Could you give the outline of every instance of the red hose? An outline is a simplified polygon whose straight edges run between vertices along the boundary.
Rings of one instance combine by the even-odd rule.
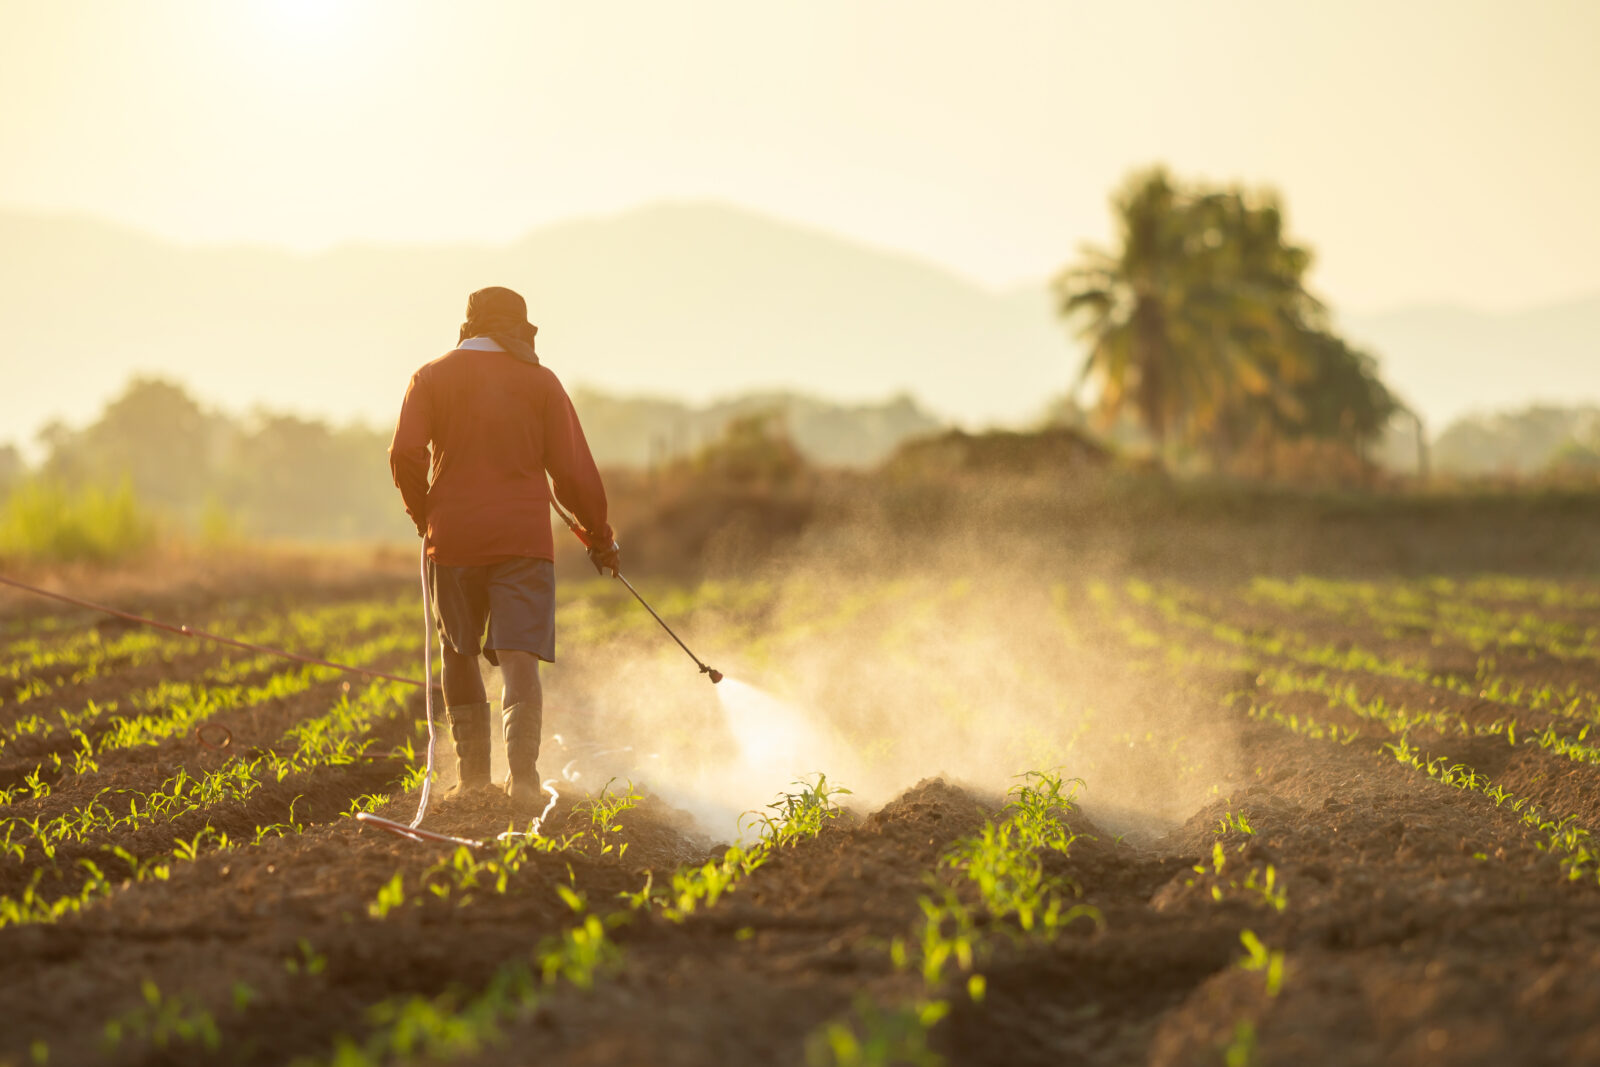
[[[122,611],[86,600],[47,590],[0,575],[0,584],[41,596],[99,612],[133,622],[185,636],[198,638],[250,651],[273,655],[285,659],[415,686],[423,686],[424,682],[383,672],[301,655],[274,648],[241,641],[182,625],[176,625]]]

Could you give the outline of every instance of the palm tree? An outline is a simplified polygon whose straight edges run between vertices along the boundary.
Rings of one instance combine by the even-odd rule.
[[[1322,327],[1322,306],[1302,286],[1311,253],[1285,239],[1281,206],[1272,194],[1248,194],[1240,190],[1188,191],[1178,188],[1163,168],[1134,174],[1113,199],[1120,239],[1117,252],[1085,247],[1082,262],[1062,272],[1053,282],[1061,316],[1077,322],[1089,350],[1079,380],[1097,379],[1101,414],[1111,417],[1131,402],[1161,451],[1175,429],[1225,448],[1240,409],[1272,411],[1293,418],[1299,401],[1292,386],[1310,376],[1311,364],[1300,336]]]
[[[1183,289],[1181,277],[1192,266],[1185,252],[1185,219],[1178,192],[1163,168],[1133,177],[1113,199],[1120,230],[1120,251],[1113,253],[1090,246],[1082,249],[1083,263],[1063,271],[1053,283],[1061,316],[1082,321],[1080,333],[1089,349],[1079,380],[1099,379],[1101,412],[1112,416],[1130,401],[1160,448],[1174,419],[1191,405],[1184,393],[1192,381],[1179,370],[1181,325],[1171,320],[1184,309],[1172,296]]]

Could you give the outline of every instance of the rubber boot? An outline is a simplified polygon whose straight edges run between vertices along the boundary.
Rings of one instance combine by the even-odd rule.
[[[506,755],[509,772],[505,788],[515,805],[529,807],[542,806],[544,798],[536,763],[540,748],[542,724],[542,708],[530,703],[521,703],[504,707],[503,722]]]
[[[469,791],[487,789],[490,785],[490,722],[491,710],[488,702],[447,707],[447,714],[456,757],[458,782],[448,795],[457,797]]]

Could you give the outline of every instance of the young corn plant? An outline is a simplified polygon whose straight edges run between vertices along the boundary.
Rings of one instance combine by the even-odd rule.
[[[298,938],[295,953],[285,958],[284,962],[285,970],[292,975],[314,977],[323,973],[326,969],[328,961],[326,956],[317,953],[309,940],[305,938]]]
[[[587,814],[589,821],[588,834],[593,838],[599,857],[615,852],[619,860],[626,852],[629,843],[607,840],[610,835],[622,833],[622,827],[618,820],[619,816],[635,807],[644,798],[635,791],[631,781],[620,791],[612,791],[613,779],[602,790],[599,796],[581,801],[576,807],[576,811]]]
[[[940,1063],[927,1045],[930,1032],[951,1008],[945,989],[951,977],[959,978],[964,996],[977,1003],[987,994],[987,981],[979,969],[989,952],[984,930],[1017,941],[1051,941],[1075,920],[1102,922],[1098,909],[1075,903],[1077,888],[1065,879],[1047,874],[1040,855],[1050,852],[1067,854],[1077,837],[1065,819],[1075,808],[1074,796],[1082,781],[1041,772],[1028,772],[1011,791],[1000,821],[991,820],[976,834],[957,841],[942,855],[937,868],[950,882],[930,875],[930,892],[919,899],[923,917],[912,939],[896,938],[889,947],[891,963],[901,972],[917,966],[927,995],[909,1004],[886,1010],[860,1003],[848,1017],[821,1025],[807,1038],[808,1059],[813,1064]],[[959,888],[977,896],[976,907],[963,901]]]
[[[1256,833],[1249,821],[1247,814],[1241,810],[1237,812],[1230,810],[1220,818],[1217,833],[1222,834],[1231,832],[1247,836],[1252,836]]]
[[[580,920],[577,925],[567,928],[559,936],[546,939],[535,952],[544,984],[548,986],[565,981],[586,992],[592,990],[597,978],[614,972],[621,966],[621,950],[607,937],[607,929],[628,921],[628,912],[617,912],[603,919],[589,911],[583,895],[565,886],[558,886],[558,893]]]
[[[808,1067],[937,1067],[945,1062],[928,1044],[930,1032],[950,1011],[949,1001],[921,999],[901,1008],[882,1010],[868,998],[860,997],[848,1018],[828,1022],[807,1037],[806,1060]]]
[[[741,824],[760,828],[760,837],[772,848],[782,848],[817,835],[826,823],[842,812],[834,798],[851,794],[850,789],[829,784],[825,774],[817,773],[815,783],[803,778],[791,784],[799,787],[797,792],[784,792],[766,808],[772,814],[749,812]]]
[[[530,1013],[537,1006],[539,985],[526,965],[515,963],[501,966],[482,993],[469,997],[454,989],[433,997],[416,995],[385,1000],[368,1009],[365,1018],[371,1029],[364,1042],[342,1035],[327,1058],[296,1061],[304,1067],[375,1067],[396,1062],[441,1062],[473,1056],[501,1043],[501,1026]]]
[[[102,1046],[108,1052],[116,1049],[126,1040],[135,1040],[147,1043],[152,1048],[163,1051],[174,1045],[197,1045],[209,1052],[215,1052],[220,1045],[221,1035],[214,1018],[199,1002],[181,994],[163,995],[154,981],[146,979],[141,983],[142,1004],[114,1018],[106,1024],[103,1031]]]
[[[636,908],[659,911],[668,921],[681,922],[698,910],[714,906],[726,893],[733,891],[737,883],[765,864],[774,852],[819,834],[840,812],[833,798],[850,793],[847,789],[829,785],[825,775],[819,774],[816,781],[798,780],[799,792],[782,794],[768,809],[774,814],[750,813],[743,825],[760,828],[760,837],[749,846],[731,845],[720,858],[674,871],[667,887],[637,894],[623,894]],[[652,875],[646,890],[655,883]]]
[[[390,912],[405,905],[404,872],[396,872],[392,878],[381,887],[372,903],[368,905],[369,915],[380,920],[386,918]]]
[[[59,710],[59,728],[40,715],[23,716],[8,728],[0,727],[0,747],[20,736],[55,732],[76,733],[80,739],[80,751],[72,757],[74,773],[94,773],[99,765],[92,757],[112,750],[157,742],[186,732],[218,711],[251,706],[271,698],[293,695],[339,675],[327,668],[298,667],[272,676],[260,685],[243,684],[244,679],[268,671],[281,662],[274,656],[229,654],[222,662],[201,672],[196,680],[182,683],[164,682],[133,695],[127,703],[135,714],[115,717],[117,702],[100,705],[91,700],[82,711]],[[274,618],[266,625],[240,635],[257,643],[281,643],[295,639],[322,646],[346,638],[352,629],[360,633],[382,627],[390,632],[362,645],[338,651],[345,660],[359,664],[406,647],[408,628],[399,625],[405,614],[394,614],[401,603],[338,605],[312,614],[294,613],[286,620]],[[92,741],[80,727],[103,722],[110,724]]]
[[[1269,949],[1253,931],[1247,929],[1241,932],[1240,940],[1247,954],[1237,963],[1241,969],[1262,974],[1266,993],[1270,997],[1276,997],[1281,992],[1285,974],[1285,955],[1283,951]]]

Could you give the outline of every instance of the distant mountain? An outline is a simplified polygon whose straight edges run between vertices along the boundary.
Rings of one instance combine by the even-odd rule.
[[[722,206],[689,203],[656,205],[618,216],[549,226],[510,246],[348,247],[310,256],[261,247],[186,248],[91,220],[0,213],[0,349],[15,372],[0,396],[0,439],[26,439],[48,418],[89,419],[134,371],[169,374],[212,402],[237,409],[257,404],[343,420],[357,415],[383,426],[393,419],[410,372],[454,344],[466,293],[485,284],[508,284],[528,296],[542,357],[573,389],[586,386],[612,393],[665,395],[701,405],[754,391],[788,390],[859,405],[909,393],[941,415],[976,421],[1024,419],[1069,383],[1076,361],[1041,292],[997,293],[916,260]]]
[[[1440,434],[1449,423],[1469,414],[1525,408],[1537,404],[1560,406],[1600,403],[1600,295],[1507,314],[1488,314],[1450,306],[1422,306],[1403,308],[1372,316],[1347,316],[1341,324],[1349,337],[1370,347],[1379,357],[1384,379],[1424,415],[1431,435]]]
[[[186,247],[91,219],[0,212],[0,345],[7,373],[0,394],[0,440],[26,441],[51,418],[85,422],[137,372],[169,374],[212,403],[239,411],[255,404],[343,421],[359,416],[382,428],[393,419],[409,373],[453,344],[466,293],[487,284],[511,285],[528,295],[543,357],[571,388],[671,397],[699,407],[754,392],[793,392],[851,405],[878,404],[907,393],[937,416],[975,424],[1030,421],[1071,384],[1081,357],[1053,316],[1044,285],[998,293],[922,261],[715,203],[670,203],[539,229],[511,246],[351,246],[308,256],[268,247]],[[1600,297],[1506,316],[1430,307],[1348,318],[1344,326],[1379,355],[1384,374],[1428,419],[1433,434],[1463,412],[1547,401],[1600,403]]]

